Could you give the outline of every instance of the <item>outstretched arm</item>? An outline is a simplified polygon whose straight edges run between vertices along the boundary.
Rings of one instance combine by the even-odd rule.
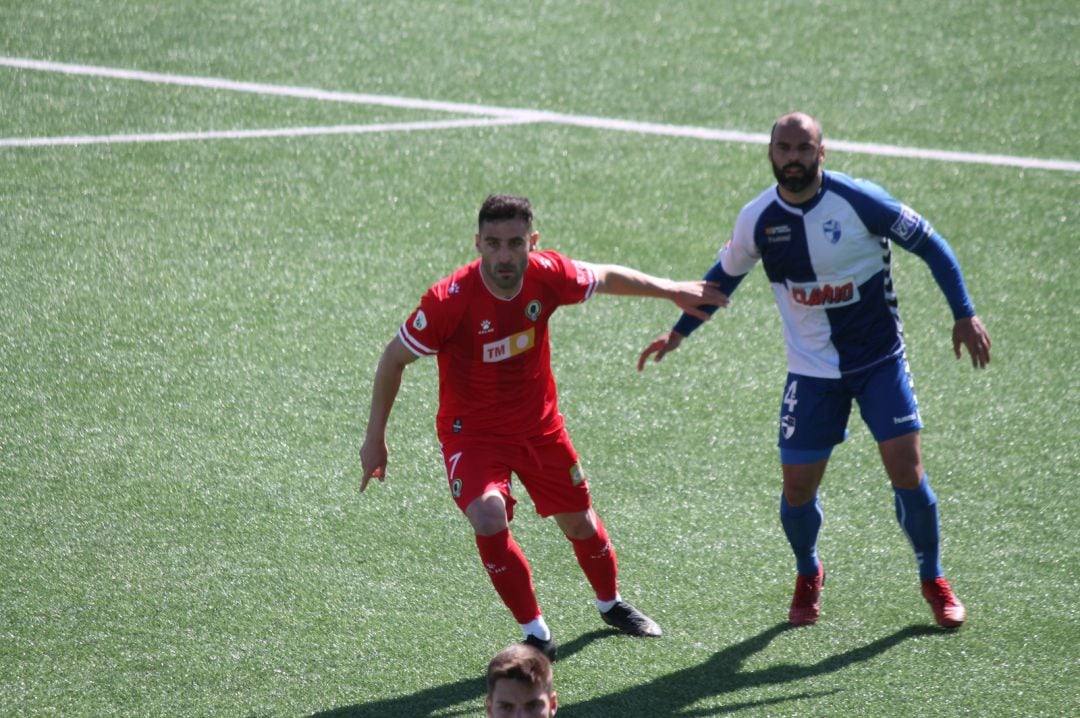
[[[662,360],[666,354],[678,348],[684,338],[701,325],[702,321],[690,312],[684,312],[672,330],[663,332],[646,347],[639,357],[637,368],[639,372],[643,370],[646,362],[651,355],[654,363]],[[704,276],[706,282],[718,288],[728,299],[741,282],[745,274],[735,276],[725,273],[721,260],[717,261]],[[699,308],[710,316],[718,307],[705,305]]]
[[[704,321],[711,316],[700,306],[722,307],[728,305],[728,297],[711,282],[703,281],[674,281],[669,279],[656,277],[624,266],[607,264],[608,265],[590,265],[596,274],[597,282],[597,291],[608,294],[656,297],[669,299],[684,312]]]
[[[385,471],[388,458],[388,450],[385,439],[386,429],[391,411],[400,387],[405,367],[418,358],[404,344],[396,335],[385,348],[378,363],[374,380],[369,417],[364,441],[360,450],[362,476],[359,491],[364,492],[371,478],[378,478],[380,482],[385,480]]]

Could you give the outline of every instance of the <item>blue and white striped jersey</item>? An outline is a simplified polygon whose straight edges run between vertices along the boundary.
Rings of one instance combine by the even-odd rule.
[[[824,172],[821,190],[809,201],[796,207],[782,200],[775,184],[744,207],[739,214],[731,238],[718,254],[717,263],[706,278],[728,280],[730,289],[761,260],[782,318],[789,372],[830,379],[871,367],[904,351],[902,327],[891,275],[891,243],[917,254],[927,261],[956,318],[975,314],[958,266],[949,246],[918,213],[897,200],[876,184],[834,172]],[[685,322],[686,314],[675,328],[685,334],[699,322]]]

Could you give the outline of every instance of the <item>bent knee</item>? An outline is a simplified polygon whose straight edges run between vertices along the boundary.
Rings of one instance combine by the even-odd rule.
[[[472,527],[475,534],[482,536],[493,536],[509,527],[506,504],[501,494],[493,492],[481,496],[471,502],[464,512]]]
[[[567,538],[574,540],[581,540],[590,538],[598,532],[598,524],[591,509],[581,512],[562,513],[554,515],[556,522]]]

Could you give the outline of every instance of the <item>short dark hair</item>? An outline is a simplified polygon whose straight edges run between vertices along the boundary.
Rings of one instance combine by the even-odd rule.
[[[538,687],[550,694],[553,689],[552,666],[549,660],[541,651],[530,645],[519,643],[505,648],[494,656],[488,666],[486,675],[487,695],[491,698],[498,680],[507,679],[516,680]]]
[[[486,222],[518,219],[524,221],[531,227],[533,220],[533,213],[531,205],[528,199],[524,197],[506,194],[491,194],[485,200],[480,208],[477,225],[481,226]]]

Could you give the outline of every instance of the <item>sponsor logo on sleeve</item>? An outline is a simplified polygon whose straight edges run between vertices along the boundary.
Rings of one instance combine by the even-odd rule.
[[[579,287],[585,288],[585,295],[583,301],[591,297],[596,290],[597,281],[597,276],[593,266],[587,263],[576,260],[571,261],[576,270],[576,282]]]
[[[923,220],[919,214],[906,205],[901,205],[901,212],[894,224],[892,225],[891,230],[897,237],[904,241],[909,240],[916,234],[922,224]]]
[[[585,286],[591,283],[592,279],[592,273],[590,269],[580,262],[576,260],[572,260],[572,263],[576,270],[576,281],[578,285]]]
[[[585,480],[585,476],[580,464],[581,463],[575,463],[569,470],[571,481],[574,486],[580,486]]]
[[[427,321],[426,316],[423,310],[418,310],[413,322],[413,328],[419,331],[423,331],[427,326]]]
[[[717,252],[716,257],[718,260],[725,252],[730,251],[733,241],[733,237],[730,237],[724,244]]]
[[[484,363],[491,363],[503,361],[511,358],[531,349],[535,346],[535,328],[531,327],[525,331],[516,333],[497,341],[484,344],[482,348],[483,354],[482,359]]]

